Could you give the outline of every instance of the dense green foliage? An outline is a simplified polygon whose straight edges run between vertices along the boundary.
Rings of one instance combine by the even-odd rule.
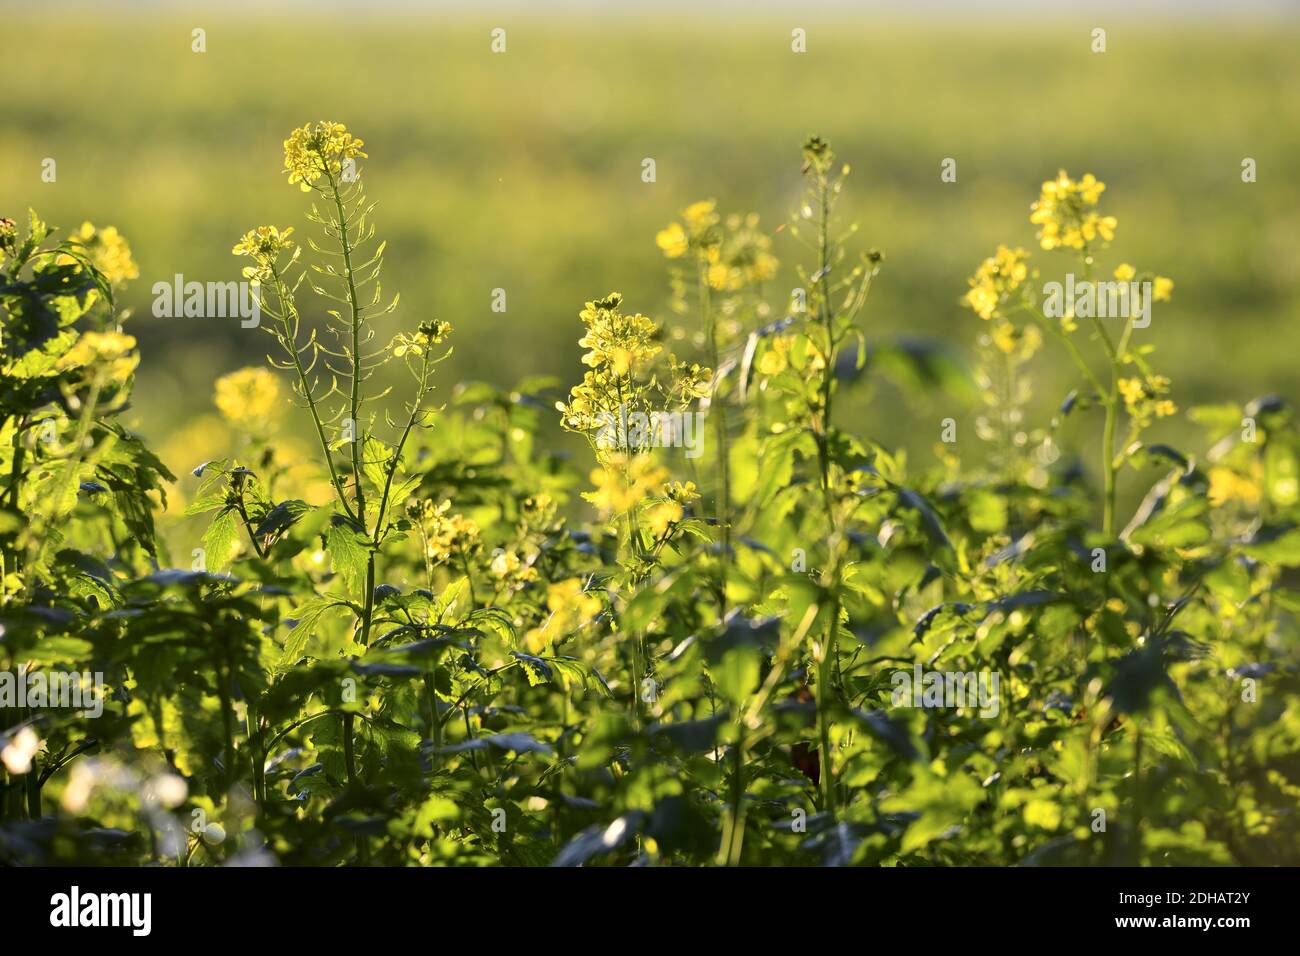
[[[435,400],[452,328],[432,320],[377,346],[373,322],[396,307],[378,288],[384,253],[354,161],[366,153],[340,125],[297,129],[286,143],[285,170],[308,194],[296,229],[258,227],[234,247],[258,288],[276,372],[248,368],[217,383],[217,406],[240,438],[236,457],[200,463],[180,485],[206,528],[185,569],[159,545],[153,521],[175,476],[121,423],[138,359],[115,293],[137,273],[122,236],[88,225],[58,241],[41,221],[3,222],[0,663],[10,675],[103,674],[102,715],[0,698],[0,859],[10,863],[578,864],[1296,863],[1300,724],[1294,567],[1300,563],[1299,446],[1290,405],[1276,398],[1192,410],[1207,445],[1181,450],[1145,439],[1156,420],[1176,414],[1150,352],[1161,328],[1046,316],[1038,259],[1005,247],[977,270],[967,301],[980,317],[979,418],[933,425],[940,465],[919,470],[832,411],[883,376],[918,387],[972,388],[941,352],[864,336],[869,294],[889,264],[836,218],[847,171],[815,136],[803,148],[804,195],[779,247],[753,216],[723,216],[711,200],[693,204],[657,237],[669,261],[678,335],[611,295],[592,299],[574,324],[589,372],[573,389],[535,378],[508,392],[472,383]],[[1034,217],[1046,248],[1040,269],[1124,269],[1091,219],[1101,184],[1062,178],[1046,183]],[[916,707],[897,681],[918,671],[998,676],[993,700]],[[1026,416],[1030,372],[1045,341],[1063,349],[1076,372],[1050,421]],[[603,429],[635,411],[704,415],[698,457],[636,428]],[[1060,443],[1065,419],[1103,433],[1100,468],[1087,468]],[[563,426],[591,440],[588,460],[559,456],[538,437],[558,408]],[[313,456],[276,437],[285,386],[316,444]],[[778,254],[799,256],[791,302],[768,298]],[[382,367],[409,372],[402,399],[376,387]],[[1116,505],[1120,483],[1144,495],[1135,513]]]

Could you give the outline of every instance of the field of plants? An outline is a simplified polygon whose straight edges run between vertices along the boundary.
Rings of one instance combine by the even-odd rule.
[[[769,214],[770,195],[733,203],[694,191],[636,237],[641,272],[587,269],[581,296],[545,307],[573,374],[529,368],[524,338],[491,337],[430,293],[413,309],[385,266],[406,240],[385,224],[412,215],[382,182],[397,162],[355,113],[300,116],[248,164],[279,178],[273,220],[235,191],[218,218],[239,220],[218,248],[232,282],[188,285],[90,207],[54,227],[36,210],[0,209],[0,857],[6,865],[591,866],[1300,865],[1300,438],[1293,395],[1256,388],[1288,374],[1290,355],[1273,354],[1252,378],[1197,366],[1191,402],[1168,355],[1218,350],[1203,314],[1198,346],[1176,320],[1204,238],[1178,234],[1156,199],[1127,196],[1101,165],[1038,168],[969,230],[953,215],[940,231],[979,235],[982,250],[951,270],[899,260],[888,232],[856,216],[889,181],[859,172],[873,158],[803,129],[754,161],[798,183],[789,215]],[[176,345],[150,352],[134,331],[152,315],[245,317],[239,366],[171,399],[193,417],[174,422],[158,393],[142,417],[132,390]],[[948,337],[880,334],[880,294],[896,268],[924,285],[937,270],[957,321]],[[1296,298],[1281,266],[1249,307]],[[1266,189],[1234,153],[1222,188]],[[627,230],[616,211],[593,212],[584,227],[598,236]],[[485,227],[461,215],[426,225],[439,234]],[[480,352],[472,381],[457,366],[466,334]],[[1123,208],[1151,210],[1135,250]],[[495,349],[511,383],[480,368]],[[943,182],[939,153],[925,174]]]

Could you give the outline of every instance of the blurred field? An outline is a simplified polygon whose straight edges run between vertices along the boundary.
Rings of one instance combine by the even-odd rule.
[[[115,8],[4,10],[6,92],[0,119],[0,213],[20,217],[29,204],[64,228],[86,219],[118,225],[130,239],[143,273],[128,297],[144,353],[133,421],[154,441],[164,440],[185,416],[210,408],[211,380],[226,370],[261,361],[271,340],[232,321],[152,318],[150,285],[178,273],[200,281],[238,277],[230,245],[246,228],[263,223],[303,225],[304,199],[280,174],[281,140],[292,127],[321,117],[343,121],[367,142],[366,176],[389,252],[385,286],[403,296],[381,337],[430,317],[450,320],[458,330],[447,379],[483,378],[505,386],[528,374],[578,375],[577,312],[584,300],[619,288],[636,309],[663,316],[668,287],[653,233],[693,199],[715,195],[725,210],[755,208],[772,229],[785,219],[799,192],[799,143],[819,131],[855,169],[845,210],[888,258],[867,314],[870,334],[927,333],[969,353],[980,322],[957,304],[969,272],[1000,241],[1033,245],[1027,210],[1040,182],[1060,168],[1094,172],[1109,184],[1103,206],[1121,220],[1115,256],[1175,278],[1175,297],[1147,330],[1181,405],[1294,389],[1300,313],[1300,182],[1300,32],[1295,23],[1234,18],[1181,27],[1108,15],[1109,53],[1088,52],[1089,17],[1015,15],[894,22],[847,12],[816,17],[672,12],[603,17],[514,13],[281,15],[137,13]],[[925,449],[934,439],[915,422],[963,411],[885,390],[860,408],[860,429]],[[1064,365],[1049,348],[1038,380],[1044,410],[1060,400]],[[792,286],[795,244],[779,236],[780,296]],[[1239,164],[1246,155],[1259,161],[1259,183],[1242,185]],[[808,29],[808,54],[790,53],[790,26]],[[489,29],[508,29],[508,54],[489,53]],[[958,159],[959,183],[939,182],[942,158]],[[189,51],[193,26],[207,29],[207,54]],[[57,184],[40,182],[41,159],[58,160]],[[642,158],[657,160],[658,183],[640,181]],[[491,289],[508,292],[508,312],[489,311]]]

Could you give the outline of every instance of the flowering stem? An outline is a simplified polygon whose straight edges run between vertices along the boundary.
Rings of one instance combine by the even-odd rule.
[[[639,632],[631,634],[630,688],[632,699],[633,728],[639,728],[641,723],[640,683],[643,672],[641,638]],[[639,561],[640,543],[640,535],[635,513],[637,505],[633,505],[627,512],[627,529],[630,549],[635,560]],[[631,586],[634,592],[638,583],[633,576],[629,575]]]
[[[830,538],[828,545],[827,571],[833,596],[825,642],[817,659],[818,669],[815,687],[820,755],[820,772],[824,793],[824,809],[833,823],[837,815],[829,728],[830,716],[830,685],[836,659],[839,609],[838,556],[839,538],[831,484],[830,446],[832,398],[837,344],[835,337],[828,276],[830,265],[829,214],[829,190],[825,172],[819,172],[817,185],[819,205],[819,267],[818,271],[819,307],[826,337],[818,445],[823,500]]]
[[[430,364],[427,351],[423,357],[419,387],[406,424],[394,451],[385,479],[374,530],[374,545],[378,547],[387,509],[393,481],[406,443],[423,410],[422,403],[427,386]]]
[[[1026,300],[1021,303],[1020,308],[1027,313],[1042,327],[1051,334],[1058,338],[1066,347],[1079,370],[1096,391],[1098,396],[1104,398],[1108,391],[1094,372],[1073,340],[1039,310]]]
[[[362,317],[357,295],[351,256],[352,251],[348,223],[337,181],[326,162],[325,167],[330,192],[335,204],[339,242],[344,261],[344,275],[346,279],[350,317],[351,346],[349,353],[351,372],[349,407],[349,420],[352,427],[351,456],[356,503],[356,516],[362,535],[370,535],[366,523],[366,503],[361,471],[361,456],[364,440],[360,428],[359,415],[361,402],[360,385],[363,372],[363,359],[361,353],[361,333]],[[368,549],[365,600],[361,622],[360,644],[368,646],[374,608],[375,567],[376,550],[373,546]]]
[[[346,280],[350,315],[351,348],[350,352],[351,376],[349,406],[349,417],[353,428],[351,453],[358,518],[365,534],[365,496],[361,478],[361,456],[362,436],[359,429],[360,389],[362,358],[360,353],[362,316],[358,301],[351,258],[351,242],[349,236],[349,227],[337,181],[326,163],[326,171],[330,192],[334,201],[337,217],[338,237],[344,261],[344,275]],[[369,619],[365,623],[365,632],[369,630]]]
[[[1108,538],[1112,537],[1114,529],[1115,495],[1114,436],[1117,414],[1116,385],[1113,384],[1111,393],[1106,402],[1106,415],[1103,433],[1104,504],[1103,511],[1103,533]],[[1113,375],[1113,383],[1117,382],[1117,370]]]
[[[292,360],[319,439],[324,457],[331,475],[331,480],[342,507],[350,518],[356,517],[346,496],[331,453],[315,398],[296,346],[296,329],[290,321],[290,313],[297,310],[287,293],[282,276],[276,266],[272,265],[272,274],[280,307],[280,320],[283,327],[284,345]]]
[[[701,259],[698,269],[700,305],[705,334],[710,348],[710,359],[713,376],[709,399],[709,412],[714,417],[717,441],[716,459],[715,518],[718,523],[722,549],[719,558],[719,618],[725,619],[727,611],[727,574],[731,550],[729,456],[726,414],[720,397],[719,350],[716,318],[713,312],[705,264]]]

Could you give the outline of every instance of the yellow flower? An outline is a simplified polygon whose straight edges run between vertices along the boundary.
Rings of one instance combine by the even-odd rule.
[[[667,471],[656,465],[649,455],[640,454],[629,456],[620,451],[608,456],[607,463],[592,470],[590,477],[595,491],[582,494],[584,498],[591,502],[604,514],[622,514],[628,512],[643,500],[656,494],[667,477]]]
[[[1084,202],[1089,205],[1094,205],[1098,202],[1100,194],[1105,188],[1105,184],[1096,180],[1093,174],[1089,173],[1084,175],[1077,185],[1077,189]]]
[[[701,497],[693,481],[682,482],[674,481],[665,485],[664,492],[671,499],[684,505],[693,503]]]
[[[708,266],[706,274],[706,279],[711,289],[719,290],[729,288],[731,281],[731,271],[728,266],[720,262],[716,262]]]
[[[418,523],[425,537],[427,556],[443,564],[454,558],[467,557],[481,550],[480,529],[476,522],[459,514],[450,514],[451,500],[446,500],[437,505],[428,499],[411,503],[407,509],[408,516]]]
[[[260,283],[269,280],[280,254],[284,251],[293,247],[294,243],[289,238],[293,232],[292,226],[281,230],[273,226],[259,226],[243,235],[231,250],[234,256],[250,256],[255,264],[242,270],[244,277]]]
[[[975,275],[968,280],[970,288],[962,300],[965,305],[973,309],[985,321],[993,317],[1004,296],[1018,288],[1028,276],[1027,253],[1020,247],[1013,249],[1000,244],[994,255],[984,260],[977,269]]]
[[[321,121],[294,130],[284,142],[284,168],[290,184],[299,183],[302,190],[308,192],[323,175],[332,181],[339,176],[346,161],[368,156],[361,149],[365,142],[349,134],[343,124]]]
[[[1112,216],[1100,216],[1089,208],[1096,205],[1105,186],[1091,174],[1085,174],[1077,183],[1062,169],[1056,179],[1043,183],[1038,200],[1031,205],[1030,222],[1040,227],[1037,235],[1042,249],[1049,250],[1062,247],[1080,249],[1099,236],[1106,241],[1112,241],[1118,221]]]
[[[1256,505],[1262,496],[1259,485],[1248,479],[1240,476],[1227,467],[1215,467],[1210,470],[1210,488],[1207,495],[1214,505],[1221,506],[1230,501],[1237,500],[1249,505]]]
[[[684,510],[681,504],[676,501],[671,500],[657,503],[648,508],[645,513],[645,522],[654,538],[662,537],[672,525],[681,520],[684,514]]]
[[[1008,355],[1014,355],[1022,360],[1028,360],[1042,344],[1042,333],[1036,325],[1028,325],[1022,328],[1018,328],[1010,322],[999,322],[992,331],[991,338],[994,344],[999,350]]]
[[[246,367],[220,377],[215,384],[214,403],[223,417],[235,427],[247,431],[257,431],[274,422],[282,411],[280,386],[278,380],[269,370],[259,367]]]
[[[679,362],[671,356],[669,392],[684,404],[695,398],[702,398],[710,395],[713,381],[713,371],[696,363]]]
[[[441,343],[453,330],[450,323],[437,321],[421,323],[414,334],[399,333],[390,344],[393,356],[400,357],[409,353],[414,356],[421,356],[433,346]]]
[[[1015,349],[1017,338],[1015,326],[1010,323],[1000,323],[994,330],[992,338],[996,346],[1005,353],[1009,354]]]
[[[780,335],[769,339],[767,348],[759,361],[759,374],[770,377],[778,374],[786,369],[789,363],[789,352],[794,339],[790,336]]]
[[[87,256],[98,271],[102,273],[110,285],[117,286],[128,280],[138,278],[139,272],[128,244],[115,227],[109,226],[98,230],[91,222],[85,221],[80,228],[69,235],[68,243]],[[75,263],[75,259],[70,256],[59,256],[59,264]]]
[[[582,360],[586,364],[598,369],[608,364],[623,369],[614,373],[620,376],[626,375],[634,363],[646,361],[660,352],[662,348],[652,341],[657,330],[652,320],[638,313],[631,316],[624,316],[620,310],[622,295],[612,292],[607,298],[587,303],[580,316],[588,331],[579,341],[579,345],[589,350]]]
[[[678,258],[685,254],[689,247],[689,241],[685,231],[679,223],[674,222],[656,234],[656,244],[664,253],[667,258]]]
[[[1119,379],[1118,388],[1126,406],[1133,407],[1141,400],[1145,392],[1143,382],[1138,378]]]
[[[1079,232],[1084,242],[1092,242],[1099,234],[1104,241],[1111,241],[1114,237],[1114,231],[1117,226],[1117,219],[1112,216],[1099,217],[1096,213],[1088,213],[1079,227]]]
[[[616,377],[623,377],[628,375],[635,359],[635,354],[628,348],[621,345],[610,350],[609,355],[609,362],[611,370]]]
[[[1154,277],[1153,292],[1153,298],[1158,301],[1169,301],[1174,284],[1172,280],[1166,277],[1158,276]]]
[[[600,612],[602,606],[599,598],[585,591],[580,579],[573,578],[551,584],[548,588],[547,597],[548,616],[539,627],[532,628],[526,635],[525,642],[531,653],[538,654],[550,646],[587,626]]]
[[[494,557],[490,565],[490,574],[497,579],[518,586],[537,579],[538,575],[536,569],[531,565],[524,562],[515,551],[503,551],[498,552]]]
[[[678,258],[693,250],[704,273],[705,282],[714,290],[731,292],[769,279],[777,273],[778,261],[771,253],[771,237],[758,229],[758,216],[752,213],[745,216],[733,215],[727,218],[724,228],[717,228],[721,222],[714,199],[692,203],[683,212],[684,223],[673,222],[656,235],[656,243],[668,258]]]
[[[1136,378],[1121,379],[1117,384],[1120,394],[1129,413],[1140,426],[1145,426],[1153,418],[1172,417],[1177,411],[1177,405],[1166,397],[1170,386],[1170,381],[1166,376],[1152,375],[1143,380]]]
[[[717,224],[719,220],[716,210],[716,200],[703,200],[690,204],[683,213],[688,229],[695,235],[701,235],[708,229]]]
[[[83,367],[89,370],[105,372],[110,380],[122,381],[129,377],[139,363],[139,356],[133,352],[137,343],[133,336],[117,331],[102,332],[88,331],[81,335],[71,349],[60,358],[58,365],[60,369]]]
[[[1115,269],[1113,274],[1115,279],[1125,282],[1132,281],[1136,273],[1135,267],[1127,263],[1123,263]]]

